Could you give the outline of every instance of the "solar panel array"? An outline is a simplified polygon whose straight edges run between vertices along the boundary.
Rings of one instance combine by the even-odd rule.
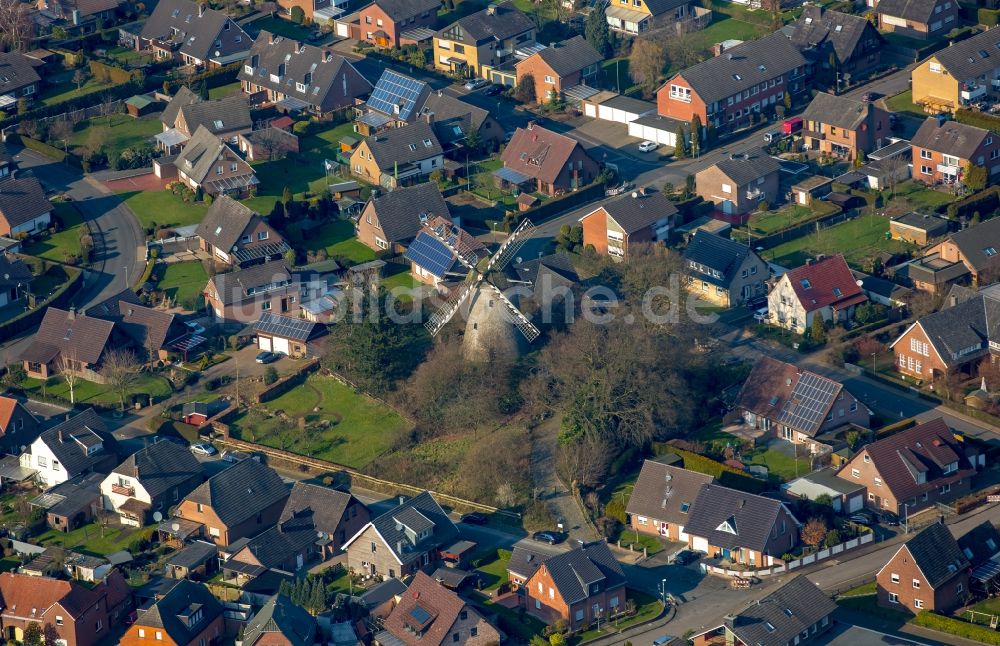
[[[427,232],[420,232],[404,253],[404,257],[435,276],[441,277],[453,267],[454,257],[450,249],[439,240]]]
[[[805,372],[800,377],[778,419],[779,423],[783,424],[798,430],[810,431],[816,428],[822,423],[839,388],[839,384],[809,372]]]
[[[390,115],[398,115],[400,120],[408,120],[417,104],[420,95],[426,86],[423,82],[407,77],[390,70],[385,70],[380,78],[367,102],[368,106],[372,109]]]
[[[308,340],[314,328],[314,324],[306,320],[268,314],[264,314],[257,323],[255,327],[255,331],[274,335],[278,337],[301,340]]]

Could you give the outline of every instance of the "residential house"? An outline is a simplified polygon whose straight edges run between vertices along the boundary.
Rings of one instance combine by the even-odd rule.
[[[288,489],[276,472],[254,460],[249,459],[241,461],[210,478],[185,496],[175,512],[175,517],[201,524],[201,535],[221,546],[227,546],[242,538],[249,538],[274,525],[278,519],[289,495]]]
[[[970,564],[973,570],[978,569],[981,565],[993,562],[1000,551],[1000,531],[988,519],[956,539],[959,547]]]
[[[715,481],[711,476],[660,462],[653,459],[646,459],[635,484],[626,509],[629,527],[635,532],[658,536],[674,541],[686,542],[688,538],[685,528],[690,515],[691,507],[703,486]]]
[[[913,294],[913,290],[895,282],[866,274],[858,271],[851,270],[856,279],[860,281],[862,290],[872,303],[882,305],[888,308],[902,308],[906,306]]]
[[[446,72],[457,72],[473,77],[489,78],[489,71],[513,60],[515,50],[533,44],[537,28],[534,21],[509,2],[499,2],[479,11],[463,17],[436,33],[433,40],[435,68]]]
[[[687,290],[704,300],[725,307],[735,307],[766,297],[768,279],[771,273],[768,264],[749,246],[707,231],[695,231],[683,253],[683,263],[688,276]]]
[[[0,235],[14,237],[23,234],[30,235],[41,232],[50,226],[52,217],[53,207],[45,195],[44,190],[36,177],[13,178],[9,176],[0,180]]]
[[[424,221],[436,216],[450,218],[448,206],[436,185],[432,181],[401,188],[383,194],[374,192],[364,208],[357,222],[357,239],[377,252],[386,251],[396,253],[404,250],[419,232]]]
[[[811,453],[821,453],[831,449],[819,437],[849,424],[868,429],[870,422],[870,411],[840,383],[815,373],[763,355],[755,364],[741,390],[735,407],[749,427],[762,430],[793,443],[806,445]]]
[[[890,231],[892,239],[902,241],[921,246],[927,245],[930,240],[948,233],[950,223],[945,219],[934,215],[911,212],[894,218],[890,222]]]
[[[109,26],[116,17],[121,0],[37,0],[36,6],[39,12],[45,17],[55,21],[52,25],[61,26],[71,33],[91,33],[96,30]]]
[[[912,102],[918,105],[926,106],[936,111],[953,111],[960,107],[984,100],[989,92],[995,92],[1000,82],[1000,31],[988,29],[967,39],[951,43],[947,48],[940,49],[917,65],[911,72]]]
[[[820,92],[813,99],[802,115],[804,123],[802,135],[807,149],[831,156],[852,161],[857,160],[861,154],[867,154],[883,146],[884,138],[891,135],[888,113],[873,103]],[[869,25],[863,18],[856,17]]]
[[[350,164],[353,174],[364,180],[391,190],[405,183],[410,184],[420,181],[434,171],[444,169],[443,150],[431,126],[422,120],[411,124],[387,130],[362,140],[350,155]]]
[[[208,307],[218,320],[249,324],[258,320],[265,313],[282,314],[297,312],[304,299],[305,291],[298,275],[289,270],[284,260],[278,260],[223,274],[217,274],[210,279],[203,293]]]
[[[392,48],[407,44],[411,44],[430,39],[436,26],[437,12],[441,5],[435,0],[376,0],[358,11],[360,30],[359,38],[382,48]]]
[[[115,468],[100,484],[104,508],[117,514],[121,524],[140,527],[151,521],[153,513],[158,512],[165,517],[169,509],[204,481],[203,469],[198,461],[189,450],[170,441],[159,441],[136,452]]]
[[[372,577],[387,578],[403,577],[413,574],[437,561],[439,549],[453,542],[458,533],[457,527],[428,492],[424,492],[407,500],[401,499],[396,507],[371,520],[341,547],[347,552],[347,566],[350,571]]]
[[[695,646],[706,646],[722,643],[738,646],[757,646],[761,644],[800,644],[817,642],[835,624],[832,615],[837,606],[831,598],[805,576],[800,575],[783,584],[774,591],[738,613],[726,615],[722,625],[692,636],[691,641]]]
[[[349,492],[309,483],[296,482],[291,489],[289,497],[279,517],[279,522],[295,517],[308,517],[314,527],[324,558],[328,558],[340,552],[347,540],[357,534],[370,520],[370,513],[367,507]]]
[[[131,289],[127,288],[120,293],[88,309],[87,315],[113,322],[115,326],[114,330],[135,349],[137,355],[151,361],[168,359],[170,351],[174,351],[183,343],[184,348],[189,350],[198,346],[204,339],[199,340],[179,319],[175,314],[163,310],[151,308],[139,303],[139,298]]]
[[[837,452],[831,455],[831,467],[823,468],[792,480],[782,487],[782,492],[792,500],[798,499],[818,502],[822,499],[828,499],[831,507],[838,514],[853,514],[863,510],[866,490],[863,484],[843,480],[836,475],[839,468],[846,459],[846,455],[842,458]]]
[[[242,60],[246,57],[253,43],[252,39],[237,22],[224,13],[188,0],[165,0],[158,3],[143,27],[137,43],[141,49],[151,50],[157,60],[175,59],[186,65],[214,68]]]
[[[69,532],[92,522],[97,512],[102,506],[100,485],[105,476],[100,473],[91,472],[76,476],[47,490],[30,501],[31,506],[44,510],[47,528],[59,531]]]
[[[812,63],[814,74],[822,74],[836,82],[835,74],[848,75],[852,81],[859,81],[880,67],[880,49],[885,43],[875,26],[863,16],[830,10],[818,5],[805,5],[801,15],[793,24],[791,40]]]
[[[714,484],[703,485],[692,505],[685,530],[688,535],[688,547],[713,557],[720,557],[736,564],[758,567],[769,567],[782,560],[780,556],[791,551],[798,543],[801,524],[783,502]]]
[[[583,629],[595,622],[599,617],[608,620],[624,610],[626,599],[625,574],[604,540],[597,542],[579,545],[573,549],[547,558],[523,585],[524,599],[528,612],[550,624],[560,620],[565,621],[571,631]]]
[[[876,574],[878,605],[893,610],[916,614],[923,610],[947,614],[964,605],[970,596],[969,563],[948,527],[941,522],[934,522],[906,541]]]
[[[200,241],[200,248],[213,256],[217,263],[243,268],[248,266],[282,259],[290,247],[280,234],[269,225],[264,218],[245,205],[223,194],[214,201],[197,227],[196,234]]]
[[[800,334],[810,330],[815,316],[821,316],[825,322],[846,323],[852,319],[856,307],[868,300],[850,270],[843,256],[839,255],[820,257],[782,275],[768,295],[768,319],[770,323]]]
[[[536,100],[540,104],[563,99],[568,91],[580,85],[596,85],[600,74],[600,65],[604,59],[584,37],[578,35],[564,41],[552,44],[515,63],[516,84],[529,75],[533,80]]]
[[[945,120],[944,116],[928,117],[912,138],[913,179],[924,184],[952,184],[957,181],[964,180],[971,164],[982,167],[987,170],[987,182],[1000,171],[1000,136],[981,128],[953,121]]]
[[[451,644],[474,646],[500,642],[500,633],[474,607],[423,572],[416,572],[405,594],[401,595],[398,603],[385,620],[383,630],[373,635],[373,643],[379,646],[446,646]]]
[[[610,30],[629,34],[640,34],[651,29],[679,23],[689,23],[694,19],[705,16],[702,9],[689,0],[617,0],[608,4],[605,9],[605,14]]]
[[[222,565],[223,573],[230,572],[237,581],[243,581],[255,578],[268,570],[277,570],[287,573],[297,573],[307,564],[311,564],[317,555],[317,533],[309,515],[292,515],[246,541],[242,546],[234,550],[231,557]]]
[[[225,619],[222,605],[203,584],[182,579],[167,593],[146,609],[140,609],[136,619],[119,641],[120,646],[143,646],[154,643],[169,646],[203,646],[216,643],[222,638],[225,628]]]
[[[939,503],[953,500],[969,493],[978,460],[975,449],[957,440],[945,421],[940,417],[865,445],[838,473],[839,478],[860,483],[867,487],[867,507],[877,510],[885,510],[904,518],[911,514]]]
[[[527,192],[538,192],[553,196],[581,188],[595,181],[600,172],[599,165],[576,140],[529,122],[526,128],[518,128],[500,157],[504,166],[493,173],[500,188],[518,187]]]
[[[20,456],[20,465],[25,468],[35,470],[35,480],[45,490],[79,475],[94,472],[108,472],[117,462],[117,444],[108,431],[104,422],[94,408],[89,408],[70,417],[40,434]]]
[[[6,454],[18,454],[21,448],[29,444],[36,439],[41,429],[40,421],[19,401],[11,397],[0,395],[0,451]]]
[[[884,32],[894,33],[911,38],[923,39],[938,38],[958,26],[959,12],[959,3],[955,0],[879,0],[874,10],[877,14],[880,29]]]
[[[480,260],[488,256],[489,252],[479,240],[459,227],[455,226],[449,218],[437,216],[426,222],[411,244],[406,249],[403,257],[411,263],[411,275],[419,282],[436,287],[441,291],[446,291],[467,277],[469,265],[476,266]],[[466,262],[461,263],[459,256]]]
[[[215,198],[224,195],[239,197],[247,197],[252,193],[259,182],[252,167],[227,143],[223,142],[205,126],[200,126],[174,161],[179,180],[195,191],[201,190]]]
[[[517,544],[513,548],[507,564],[508,581],[513,591],[520,589],[539,567],[551,554],[537,550],[529,546]]]
[[[258,347],[263,351],[273,352],[296,358],[305,358],[313,354],[310,350],[310,343],[327,332],[325,326],[314,322],[290,316],[274,314],[266,311],[253,326],[253,330],[256,334]]]
[[[269,599],[244,627],[241,642],[242,646],[312,646],[319,641],[320,632],[316,619],[300,606],[291,602],[287,596],[279,594]]]
[[[20,259],[13,258],[6,255],[0,255],[0,307],[11,305],[20,300],[22,296],[30,291],[30,286],[34,278],[29,267]]]
[[[264,128],[240,135],[238,139],[238,148],[246,157],[247,161],[273,161],[285,159],[289,154],[300,152],[299,138],[289,131],[272,125]]]
[[[996,253],[1000,247],[1000,219],[992,218],[986,221],[957,232],[926,250],[923,256],[909,263],[907,273],[915,288],[919,290],[934,293],[946,292],[953,284],[971,282],[977,286],[987,285],[995,281],[1000,267],[1000,256]]]
[[[4,638],[8,640],[23,641],[25,629],[33,623],[54,634],[54,639],[69,646],[93,646],[108,639],[111,627],[110,613],[126,602],[118,590],[120,575],[111,575],[116,580],[99,583],[91,588],[72,581],[7,572],[0,574],[0,599],[2,603],[0,622]]]
[[[797,47],[781,31],[761,39],[749,41],[725,50],[721,54],[681,71],[665,83],[657,92],[657,107],[660,115],[687,122],[697,115],[704,126],[712,122],[719,132],[737,129],[749,123],[751,113],[771,112],[777,104],[783,104],[785,93],[789,94],[793,102],[807,89],[807,62]]]
[[[417,114],[417,118],[424,120],[430,124],[439,142],[447,154],[451,153],[454,159],[456,153],[469,147],[465,140],[471,131],[476,133],[478,150],[495,150],[504,138],[504,129],[489,111],[439,91],[426,95]],[[464,155],[458,158],[464,162]]]
[[[7,109],[15,108],[18,101],[23,98],[30,103],[41,92],[41,79],[30,59],[18,52],[0,53],[0,103]]]
[[[43,380],[55,375],[68,372],[88,381],[104,383],[105,379],[100,373],[103,357],[109,348],[125,345],[124,335],[116,330],[113,322],[96,318],[77,312],[72,308],[68,311],[49,306],[41,323],[28,346],[22,353],[20,357],[29,376]]]
[[[182,88],[171,101],[168,107],[178,103],[176,112],[166,110],[160,115],[164,131],[155,137],[164,151],[169,154],[177,151],[177,147],[186,144],[200,127],[205,127],[221,141],[233,144],[237,143],[238,137],[251,131],[253,124],[248,103],[241,95],[233,95],[215,100],[203,100]]]
[[[604,203],[580,219],[583,230],[583,244],[593,246],[597,253],[609,255],[618,259],[627,259],[630,245],[639,245],[668,241],[676,226],[679,211],[664,192],[649,192],[645,189],[638,189],[630,194]]]
[[[334,113],[347,109],[371,92],[373,87],[348,60],[329,49],[310,45],[262,31],[258,36],[238,76],[243,91],[255,103],[275,104],[277,108],[294,111],[304,108],[311,113],[323,118],[331,118]]]
[[[778,160],[766,154],[761,149],[738,155],[734,154],[696,173],[696,192],[707,201],[715,203],[726,219],[742,219],[749,213],[757,210],[762,201],[772,205],[779,201],[782,196],[779,185],[780,165]]]
[[[212,577],[219,568],[219,557],[218,548],[215,544],[200,540],[196,540],[184,545],[165,562],[165,575],[174,579],[188,579],[194,581],[202,581]]]

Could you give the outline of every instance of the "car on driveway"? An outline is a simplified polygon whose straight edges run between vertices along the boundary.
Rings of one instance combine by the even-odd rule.
[[[487,523],[488,519],[486,515],[478,512],[472,512],[474,513],[469,513],[462,516],[460,522],[475,525],[484,525]]]
[[[184,324],[192,334],[200,335],[205,333],[205,327],[195,321],[186,321]]]
[[[485,79],[479,78],[477,79],[472,79],[465,83],[464,87],[466,90],[473,91],[484,87],[490,83]]]
[[[539,542],[543,542],[551,545],[555,545],[562,542],[563,536],[557,532],[545,531],[539,531],[532,534],[532,539]]]
[[[756,310],[753,316],[754,320],[758,322],[765,322],[768,318],[768,307],[765,306]]]
[[[191,452],[197,455],[206,456],[210,456],[214,455],[218,452],[213,445],[205,443],[201,443],[190,446]]]
[[[683,550],[674,555],[673,560],[675,564],[683,566],[693,563],[700,559],[700,554],[691,550]]]
[[[859,513],[850,516],[848,520],[854,523],[866,526],[869,526],[873,524],[872,520],[868,515]]]
[[[494,96],[498,95],[504,91],[504,86],[496,84],[493,84],[483,93],[487,96]]]
[[[651,152],[657,148],[658,144],[654,142],[650,141],[642,141],[638,146],[639,152]]]
[[[255,361],[259,364],[268,364],[278,360],[281,356],[277,354],[269,351],[261,351],[256,357]]]

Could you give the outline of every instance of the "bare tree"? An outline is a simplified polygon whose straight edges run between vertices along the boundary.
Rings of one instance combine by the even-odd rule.
[[[695,41],[693,36],[689,34],[680,34],[667,40],[665,44],[667,59],[674,65],[680,68],[686,68],[698,63],[703,59],[704,50],[700,49]]]
[[[70,403],[75,406],[75,386],[79,379],[79,375],[76,371],[79,365],[75,349],[71,349],[60,354],[58,363],[60,373],[69,388],[70,398]]]
[[[129,348],[114,348],[108,352],[104,359],[101,373],[119,397],[122,412],[124,412],[126,399],[137,382],[140,374],[140,365],[135,355]]]
[[[75,70],[74,74],[72,79],[75,84],[78,92],[82,86],[88,79],[88,74],[87,70],[81,67]]]
[[[0,44],[6,49],[13,51],[24,51],[27,47],[33,34],[33,23],[30,16],[33,7],[29,3],[25,3],[18,0],[0,0]]]
[[[647,95],[651,94],[663,71],[665,65],[666,55],[665,48],[659,43],[649,40],[636,38],[634,42],[630,56],[629,72],[634,82],[640,84]]]
[[[254,133],[256,145],[260,146],[266,154],[268,161],[272,161],[276,159],[284,158],[292,149],[290,136],[276,128],[268,127]]]
[[[103,93],[100,98],[100,113],[108,118],[108,123],[110,126],[111,120],[111,116],[112,116],[121,110],[121,104],[117,102],[113,95],[110,93]]]
[[[71,123],[66,120],[61,119],[52,123],[49,127],[49,137],[54,141],[61,142],[66,151],[68,147],[67,142],[73,131]]]
[[[906,159],[903,155],[897,155],[884,159],[881,163],[883,168],[887,174],[886,180],[889,186],[890,194],[890,198],[895,196],[895,192],[899,181],[899,177],[907,167],[908,163]]]

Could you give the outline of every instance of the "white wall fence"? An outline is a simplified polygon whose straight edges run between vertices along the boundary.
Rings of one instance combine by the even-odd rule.
[[[863,545],[870,543],[874,540],[874,534],[869,532],[859,537],[818,551],[812,554],[768,568],[744,571],[714,566],[702,563],[701,568],[703,572],[722,576],[747,578],[754,577],[763,577],[782,574],[806,566],[813,564],[848,551]]]

